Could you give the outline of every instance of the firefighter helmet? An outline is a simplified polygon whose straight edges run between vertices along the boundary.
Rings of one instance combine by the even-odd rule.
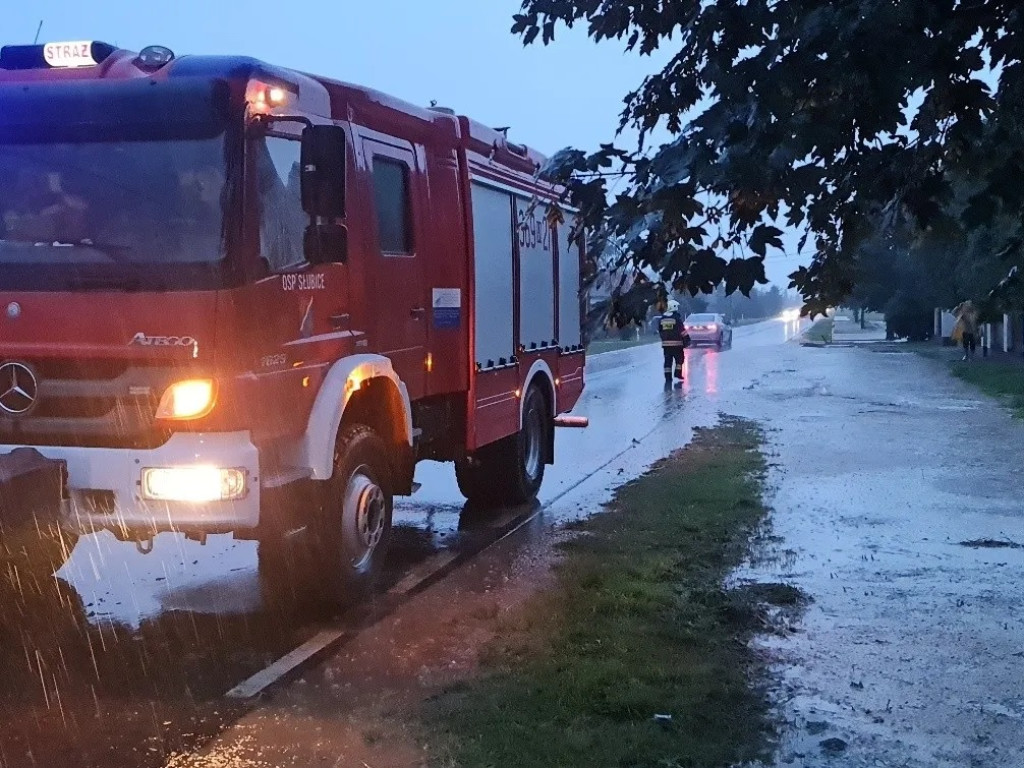
[[[674,300],[669,300],[667,303],[667,312],[669,313],[678,312],[680,309],[680,305],[678,301]]]

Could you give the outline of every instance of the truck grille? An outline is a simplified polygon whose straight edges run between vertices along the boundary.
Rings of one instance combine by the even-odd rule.
[[[25,415],[15,416],[0,410],[0,443],[23,445],[55,445],[151,449],[167,441],[170,432],[156,426],[154,416],[159,399],[166,387],[181,375],[181,371],[163,364],[149,364],[145,362],[89,359],[42,359],[25,361],[38,379],[35,402]],[[0,392],[7,390],[6,381],[0,381]],[[4,371],[0,361],[0,378]]]

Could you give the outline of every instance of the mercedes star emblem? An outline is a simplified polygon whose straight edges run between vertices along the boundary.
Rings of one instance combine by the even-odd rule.
[[[0,411],[6,414],[14,416],[20,416],[29,412],[36,403],[38,395],[38,384],[35,374],[27,365],[17,362],[7,362],[0,365]]]
[[[21,305],[17,302],[12,302],[7,305],[6,312],[8,318],[13,319],[20,317],[22,310]]]

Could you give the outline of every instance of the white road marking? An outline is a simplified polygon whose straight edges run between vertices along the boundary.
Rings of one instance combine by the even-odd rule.
[[[448,549],[430,558],[419,566],[411,571],[388,591],[389,595],[404,596],[458,558],[459,553]]]
[[[244,699],[251,698],[259,694],[307,662],[316,655],[331,649],[332,646],[345,640],[350,634],[349,630],[332,629],[319,632],[312,638],[237,685],[225,694],[227,698]],[[404,596],[442,570],[459,557],[459,553],[447,550],[428,559],[404,577],[385,594],[399,597]]]
[[[312,638],[227,692],[226,697],[241,699],[250,698],[258,694],[299,666],[317,654],[325,650],[342,639],[348,634],[348,630],[333,629],[320,631]]]

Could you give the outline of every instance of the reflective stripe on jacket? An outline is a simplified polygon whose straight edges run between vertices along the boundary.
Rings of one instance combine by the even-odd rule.
[[[677,311],[660,315],[657,320],[657,324],[662,346],[685,346],[686,334],[682,316]]]

